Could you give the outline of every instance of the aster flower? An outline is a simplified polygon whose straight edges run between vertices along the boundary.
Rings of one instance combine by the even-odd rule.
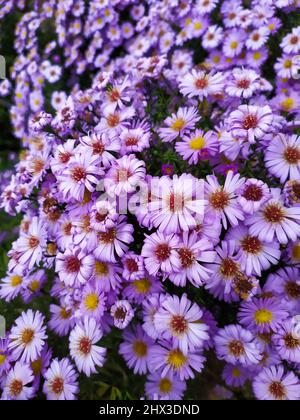
[[[4,338],[0,338],[0,373],[1,377],[5,377],[5,376],[10,369],[13,359],[10,352],[8,348],[9,344],[9,339],[6,337],[2,337]]]
[[[293,53],[297,54],[300,50],[300,26],[293,28],[291,33],[290,33],[284,37],[280,45],[281,48],[283,49],[284,53],[289,54]]]
[[[96,366],[102,367],[104,363],[104,358],[106,353],[106,349],[96,345],[102,337],[102,332],[96,323],[96,319],[85,317],[81,323],[77,323],[75,327],[70,334],[70,353],[79,371],[84,373],[88,376],[97,372]]]
[[[27,363],[36,360],[41,353],[46,339],[47,339],[46,328],[44,325],[44,316],[39,312],[33,312],[30,308],[27,312],[23,312],[20,317],[17,318],[9,336],[10,343],[9,344],[9,348],[12,352],[12,354],[16,359],[20,359],[21,361]]]
[[[229,364],[227,364],[224,369],[223,374],[222,372],[222,377],[226,384],[233,387],[238,388],[242,387],[250,377],[251,376],[247,368],[240,366]]]
[[[201,101],[210,95],[217,95],[222,93],[224,86],[225,82],[224,77],[221,73],[215,73],[213,72],[207,73],[203,71],[198,71],[194,69],[184,77],[182,81],[179,85],[180,90],[183,95],[190,98],[194,97],[198,97]]]
[[[241,138],[246,138],[252,145],[257,140],[261,139],[269,130],[273,121],[273,117],[271,108],[267,105],[263,107],[256,106],[252,105],[242,105],[236,110],[231,113],[228,119],[228,125],[234,137]]]
[[[204,367],[205,358],[200,353],[189,351],[185,354],[177,347],[167,342],[162,342],[161,345],[155,345],[151,347],[149,358],[149,368],[150,372],[160,371],[162,376],[168,375],[170,373],[178,375],[181,381],[195,377],[194,371],[201,372]]]
[[[272,242],[274,238],[277,238],[280,243],[287,244],[290,239],[296,241],[300,234],[300,226],[298,221],[300,220],[300,210],[296,207],[288,208],[284,206],[283,200],[279,189],[272,189],[272,198],[263,205],[259,212],[248,218],[245,222],[249,229],[250,235],[257,236],[258,238],[267,242]]]
[[[68,358],[61,359],[63,360],[54,359],[45,374],[45,382],[43,387],[43,391],[46,395],[48,400],[72,400],[76,399],[76,395],[79,391],[77,379],[78,375],[75,370],[73,366],[70,362]]]
[[[208,327],[204,324],[198,322],[201,320],[203,313],[199,306],[187,299],[186,293],[180,299],[176,296],[168,297],[163,301],[161,306],[154,316],[154,326],[164,339],[173,341],[174,345],[178,346],[181,351],[185,354],[190,350],[193,351],[202,347],[204,342],[210,338],[207,333]]]
[[[236,240],[236,260],[239,264],[242,270],[248,275],[254,274],[260,276],[262,271],[269,269],[272,265],[276,265],[280,259],[281,253],[278,242],[275,241],[271,242],[266,242],[260,239],[256,236],[249,235],[249,229],[242,225],[236,227],[229,230],[226,236],[227,240]]]
[[[128,298],[131,302],[138,303],[142,303],[146,298],[154,293],[160,293],[163,288],[160,280],[156,277],[144,274],[144,276],[135,280],[129,282],[125,288],[124,287],[123,293],[124,297]]]
[[[151,220],[154,226],[161,232],[168,234],[184,232],[188,231],[196,227],[198,223],[202,222],[204,214],[204,207],[206,203],[204,199],[204,193],[203,182],[188,174],[184,174],[179,177],[175,174],[172,180],[168,177],[162,177],[159,181],[153,180],[153,187],[151,191],[151,200],[148,205],[148,209]]]
[[[201,130],[196,130],[194,133],[184,136],[181,142],[177,142],[175,147],[178,154],[182,156],[184,160],[188,160],[189,164],[196,164],[202,160],[209,160],[210,156],[215,155],[218,150],[218,140],[216,134],[212,131],[205,133]]]
[[[56,269],[59,274],[61,281],[68,285],[73,285],[77,282],[85,284],[90,278],[92,274],[94,263],[94,259],[92,255],[86,255],[84,251],[78,246],[72,246],[67,249],[64,253],[58,253],[56,260]]]
[[[59,190],[65,199],[73,198],[78,201],[82,201],[83,200],[86,189],[91,192],[95,190],[99,177],[103,175],[103,171],[99,165],[99,157],[94,155],[90,152],[86,152],[82,154],[75,153],[68,163],[68,164],[64,171],[58,176]]]
[[[289,136],[283,134],[279,134],[270,144],[266,149],[265,158],[266,166],[270,174],[280,179],[282,183],[289,179],[300,179],[300,139],[297,135]]]
[[[150,148],[150,143],[151,135],[149,130],[149,126],[141,123],[141,126],[137,125],[137,127],[129,129],[125,128],[120,135],[120,137],[122,148],[122,154],[134,153],[141,152],[145,149]]]
[[[149,356],[149,352],[153,344],[153,342],[147,335],[143,330],[139,324],[137,327],[131,330],[126,330],[124,333],[124,342],[120,346],[119,352],[124,358],[129,368],[133,369],[135,374],[145,374],[148,369],[148,365],[150,360]]]
[[[83,290],[82,289],[81,304],[79,310],[81,314],[93,317],[97,320],[100,320],[104,313],[106,308],[106,297],[104,293],[100,289],[99,285],[97,284],[94,286],[90,284],[86,284]]]
[[[72,311],[63,305],[65,304],[59,305],[51,304],[50,309],[51,317],[48,323],[49,328],[55,332],[59,336],[67,336],[70,331],[75,325],[76,321],[74,317],[72,317]]]
[[[34,395],[34,390],[32,386],[30,386],[33,380],[33,376],[32,371],[28,365],[20,362],[16,362],[15,366],[10,370],[7,376],[5,381],[3,390],[2,399],[13,400],[26,400],[31,399]]]
[[[253,388],[256,398],[260,400],[300,400],[300,384],[298,379],[293,372],[285,373],[283,366],[274,366],[265,369],[253,380]]]
[[[248,99],[260,88],[259,79],[259,75],[253,70],[248,70],[237,68],[232,71],[232,77],[227,83],[226,88],[226,92],[231,96]]]
[[[229,171],[225,179],[224,187],[220,185],[216,176],[212,175],[207,176],[207,181],[205,185],[205,193],[208,200],[208,209],[220,218],[225,229],[227,228],[227,219],[233,227],[239,224],[239,220],[244,220],[244,215],[238,203],[237,196],[237,191],[241,188],[245,181],[238,174],[234,175],[233,171]]]
[[[120,329],[125,329],[130,323],[134,316],[134,311],[132,307],[128,301],[126,300],[118,300],[112,306],[110,310],[110,313],[113,318],[115,326]]]
[[[271,196],[269,188],[264,182],[253,178],[248,178],[239,191],[238,201],[244,212],[248,214],[252,214],[258,211],[261,207]]]
[[[161,375],[158,371],[157,373],[153,373],[148,376],[145,388],[147,397],[148,396],[151,400],[154,395],[157,395],[165,400],[181,400],[186,389],[186,383],[180,379],[175,375],[171,373],[165,376],[161,376]]]
[[[8,273],[8,275],[4,278],[2,280],[0,284],[0,297],[3,299],[7,302],[8,302],[16,298],[24,288],[25,287],[24,280],[24,276],[20,276],[19,274],[15,273]]]
[[[94,156],[99,156],[101,163],[105,168],[109,168],[116,158],[115,159],[114,153],[118,153],[120,150],[120,144],[117,137],[110,137],[103,133],[91,133],[87,136],[85,136],[80,139],[82,145],[83,145],[82,149],[82,153],[86,153],[86,150],[91,150]]]
[[[197,109],[193,107],[188,108],[179,108],[176,114],[173,114],[164,121],[164,125],[168,127],[163,127],[159,129],[159,134],[164,142],[170,142],[176,139],[177,137],[182,136],[188,132],[194,129],[196,124],[200,119]]]
[[[210,242],[205,239],[199,239],[197,234],[195,232],[191,234],[183,233],[182,242],[177,251],[178,252],[181,266],[178,272],[169,274],[169,279],[178,286],[185,286],[188,279],[195,287],[201,286],[211,276],[211,271],[202,264],[205,263],[211,263],[215,261],[216,255]]]
[[[282,359],[294,363],[300,363],[300,336],[297,335],[295,331],[295,326],[292,319],[288,319],[282,323],[282,324],[274,335],[274,342],[276,350]]]
[[[258,364],[262,358],[262,348],[257,340],[251,332],[244,329],[238,325],[230,325],[219,331],[214,340],[215,340],[216,350],[218,358],[222,360],[226,360],[227,362],[235,365],[240,364],[244,366],[249,366]]]
[[[160,270],[164,273],[169,273],[175,271],[179,271],[180,267],[179,257],[177,251],[179,244],[179,239],[177,235],[165,235],[159,232],[158,232],[146,237],[142,250],[141,254],[144,258],[145,266],[150,275],[156,275]]]
[[[288,313],[285,309],[281,301],[276,298],[256,298],[251,301],[242,303],[240,310],[238,314],[238,318],[241,324],[245,327],[249,329],[258,333],[267,333],[277,331],[283,321],[288,317]]]
[[[109,194],[113,194],[117,195],[133,193],[139,185],[144,179],[146,174],[145,167],[145,163],[135,158],[134,155],[127,155],[117,160],[116,160],[112,166],[106,174],[104,181],[104,185],[105,189]]]

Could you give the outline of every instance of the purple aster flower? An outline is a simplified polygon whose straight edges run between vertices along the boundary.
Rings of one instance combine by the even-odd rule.
[[[201,372],[204,367],[205,358],[197,352],[189,351],[185,354],[177,347],[167,342],[162,342],[161,345],[155,345],[151,347],[149,358],[149,368],[150,372],[160,371],[162,376],[168,375],[170,372],[178,375],[181,381],[191,378],[192,380],[195,376],[194,371]]]
[[[288,316],[288,312],[284,308],[281,301],[277,298],[256,298],[249,302],[243,302],[241,306],[238,314],[238,318],[242,325],[254,332],[261,333],[268,333],[272,332],[277,331],[281,324]]]
[[[118,153],[120,150],[120,143],[116,137],[111,138],[105,134],[96,133],[92,133],[87,136],[85,136],[80,139],[82,146],[82,153],[86,153],[87,150],[90,150],[94,156],[99,156],[101,163],[105,168],[109,168],[116,158],[115,159],[114,153]]]
[[[86,255],[84,251],[78,246],[72,246],[63,253],[58,253],[56,260],[56,270],[59,274],[61,281],[67,285],[72,286],[77,282],[85,284],[91,277],[93,271],[94,263],[94,259],[92,255]]]
[[[153,342],[149,336],[145,333],[140,325],[138,325],[133,329],[129,329],[124,332],[124,342],[120,346],[119,352],[124,358],[129,368],[133,369],[135,374],[144,374],[148,371],[148,367],[150,360],[149,353],[152,346]]]
[[[230,96],[242,98],[248,98],[252,97],[255,92],[260,89],[259,79],[259,75],[253,70],[243,69],[237,68],[232,71],[232,78],[227,82],[226,91]]]
[[[95,319],[85,316],[82,322],[76,324],[75,328],[71,331],[69,341],[70,339],[70,353],[79,371],[85,373],[88,377],[92,374],[97,372],[96,366],[103,367],[106,352],[106,349],[96,345],[102,337],[102,332],[98,326]]]
[[[227,385],[232,387],[239,388],[245,385],[246,381],[251,378],[249,377],[251,376],[249,372],[245,367],[236,365],[228,364],[227,364],[224,369],[222,376],[223,379]]]
[[[72,365],[67,357],[61,360],[55,359],[52,361],[50,366],[44,375],[45,378],[45,382],[43,387],[43,391],[46,396],[48,400],[76,400],[76,395],[79,391],[78,383],[77,379],[78,375],[75,370],[73,365]]]
[[[269,188],[265,183],[261,181],[256,179],[251,178],[247,179],[245,183],[238,192],[239,193],[238,202],[242,208],[244,212],[251,215],[258,211],[261,207],[271,196]]]
[[[273,339],[276,350],[282,359],[287,361],[291,363],[300,363],[300,335],[297,334],[294,323],[292,319],[288,319],[284,321],[275,334]]]
[[[44,325],[44,316],[39,312],[34,312],[30,309],[26,312],[22,312],[21,316],[17,318],[9,336],[10,343],[8,348],[12,351],[12,355],[17,359],[19,359],[23,362],[31,362],[37,359],[41,353],[47,337],[46,332],[46,328]]]
[[[216,352],[219,359],[235,365],[240,364],[244,366],[249,366],[258,364],[262,358],[262,347],[259,342],[250,331],[246,330],[238,325],[229,325],[219,331],[215,338]]]
[[[250,227],[249,231],[251,235],[256,236],[260,239],[267,242],[272,242],[276,237],[281,244],[288,244],[289,239],[296,241],[300,235],[300,208],[296,207],[288,208],[284,206],[283,199],[281,195],[281,191],[278,189],[272,189],[272,198],[263,205],[259,212],[245,220],[246,225]]]
[[[185,355],[190,350],[198,349],[203,347],[205,341],[209,339],[208,330],[208,326],[198,321],[202,320],[203,313],[199,306],[187,299],[186,293],[181,298],[174,296],[167,297],[162,303],[160,307],[154,316],[154,323],[156,330],[161,334],[162,339],[171,340]]]
[[[219,72],[217,73],[212,72],[208,73],[202,71],[198,71],[194,69],[184,77],[182,81],[179,85],[180,90],[183,95],[190,98],[194,97],[198,97],[200,101],[210,95],[217,95],[222,93],[225,84],[225,80],[223,74]]]
[[[143,305],[143,322],[144,322],[142,326],[147,335],[155,340],[155,339],[159,338],[160,335],[156,329],[154,320],[156,312],[160,309],[162,303],[168,296],[164,294],[154,293],[144,300]]]
[[[144,302],[145,298],[152,295],[154,293],[158,293],[162,292],[163,288],[161,281],[156,277],[145,274],[144,277],[136,279],[137,280],[130,281],[124,289],[123,292],[124,297],[128,298],[132,302],[140,304],[140,303]]]
[[[242,105],[236,110],[231,113],[228,119],[228,125],[234,137],[241,138],[246,138],[252,145],[257,140],[261,139],[270,129],[273,120],[272,109],[268,106],[261,107],[250,105]]]
[[[163,176],[168,176],[172,177],[174,174],[174,166],[171,164],[163,164],[162,167],[161,171]]]
[[[9,400],[27,400],[33,398],[34,394],[33,386],[30,386],[33,380],[33,376],[32,371],[28,365],[17,361],[15,365],[8,373],[5,381],[3,390],[2,399]]]
[[[150,374],[147,378],[147,380],[145,388],[148,398],[152,399],[155,394],[165,400],[182,400],[184,393],[186,389],[186,383],[178,378],[175,374],[169,373],[167,375],[163,376],[158,372]]]
[[[167,127],[163,127],[159,129],[159,134],[164,142],[171,142],[178,137],[183,135],[191,130],[193,130],[196,124],[200,119],[197,109],[193,107],[188,108],[179,108],[176,114],[172,114],[172,116],[167,118],[164,122]]]
[[[51,317],[48,323],[49,328],[53,331],[59,336],[67,336],[70,331],[75,325],[76,321],[74,317],[72,317],[72,311],[67,308],[67,307],[63,305],[59,305],[51,304],[50,309]]]
[[[106,296],[101,290],[98,284],[93,285],[88,283],[83,287],[82,293],[81,302],[79,310],[80,315],[85,315],[93,317],[97,320],[100,320],[104,313],[106,308]]]
[[[202,160],[209,160],[209,158],[217,153],[219,146],[218,138],[215,132],[211,131],[205,133],[201,130],[196,130],[194,133],[186,135],[182,138],[182,141],[176,143],[175,147],[178,154],[182,156],[183,159],[188,161],[190,165],[191,164],[196,164]]]
[[[9,370],[13,359],[11,355],[11,353],[8,348],[9,344],[9,339],[7,338],[0,338],[0,373],[1,377],[5,377],[6,374]]]
[[[13,273],[9,273],[6,277],[1,280],[0,287],[0,295],[1,299],[3,299],[7,302],[9,302],[17,297],[24,288],[25,286],[25,281],[24,277],[12,272]]]
[[[144,264],[143,257],[139,256],[132,252],[128,252],[123,258],[122,260],[124,268],[123,271],[122,275],[124,279],[128,281],[132,281],[143,278],[145,274],[145,269]]]
[[[253,381],[253,388],[255,395],[258,400],[300,400],[300,383],[298,379],[293,372],[285,373],[284,367],[279,365],[264,369]]]
[[[130,323],[134,316],[134,311],[132,307],[128,301],[126,300],[117,300],[112,306],[110,310],[110,313],[113,318],[115,326],[120,329],[125,329]]]

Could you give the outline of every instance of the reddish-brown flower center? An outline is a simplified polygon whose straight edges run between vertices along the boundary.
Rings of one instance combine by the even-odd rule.
[[[38,246],[40,242],[39,239],[33,236],[32,235],[29,239],[29,247],[32,249],[38,248],[36,247]]]
[[[228,346],[228,349],[231,354],[236,357],[239,357],[245,353],[245,351],[244,346],[242,342],[238,340],[234,340],[230,342]]]
[[[272,223],[279,223],[283,221],[285,217],[285,213],[281,206],[280,206],[276,204],[268,204],[264,210],[264,217],[267,222]]]
[[[133,259],[130,259],[126,260],[126,265],[129,272],[133,273],[137,271],[138,271],[138,266],[137,262]]]
[[[250,80],[246,79],[242,79],[237,82],[237,87],[243,89],[247,89],[249,88],[251,83],[250,84]]]
[[[125,312],[124,308],[120,307],[118,308],[117,308],[114,314],[114,317],[119,320],[124,320],[126,316],[126,310]]]
[[[186,269],[192,266],[195,260],[195,257],[192,251],[186,248],[182,248],[178,251],[182,267],[185,269]]]
[[[11,396],[16,397],[18,397],[22,391],[23,389],[23,385],[22,381],[15,379],[10,383],[10,384],[9,388]]]
[[[67,256],[65,260],[65,267],[67,272],[72,273],[76,273],[80,270],[81,264],[80,260],[75,256]]]
[[[68,152],[64,152],[62,153],[63,152],[59,153],[59,159],[61,163],[66,164],[70,159],[72,155]]]
[[[180,315],[176,315],[172,317],[171,322],[171,327],[172,331],[176,334],[182,334],[187,331],[188,324],[184,317]]]
[[[184,203],[184,200],[182,195],[180,194],[176,194],[172,193],[170,196],[169,201],[170,209],[173,213],[174,212],[182,211]]]
[[[205,89],[208,85],[208,81],[206,77],[202,78],[200,78],[196,80],[195,85],[197,89]]]
[[[117,233],[116,229],[112,228],[113,229],[110,229],[106,232],[101,232],[99,235],[100,242],[102,242],[108,244],[113,244],[116,238],[117,234]]]
[[[273,381],[269,387],[269,389],[270,393],[278,400],[284,400],[286,396],[286,391],[284,386],[281,382]]]
[[[127,147],[134,146],[138,144],[138,138],[136,137],[127,137],[125,143]]]
[[[295,349],[299,347],[300,345],[300,340],[296,338],[295,337],[293,334],[289,333],[284,337],[285,346],[289,349]]]
[[[249,184],[251,185],[247,185],[244,190],[242,195],[246,200],[251,201],[257,202],[261,200],[263,197],[263,191],[261,187],[257,185],[253,184]]]
[[[78,347],[80,352],[84,354],[85,355],[89,354],[91,350],[92,343],[91,342],[87,337],[84,337],[80,339]]]
[[[63,392],[64,388],[64,382],[61,377],[56,377],[51,383],[51,389],[54,394],[59,395]]]
[[[211,195],[209,201],[213,208],[217,210],[221,210],[225,208],[229,203],[230,202],[230,198],[229,194],[224,191],[217,191]]]
[[[242,249],[248,253],[254,254],[258,254],[260,253],[262,249],[262,245],[260,240],[256,237],[252,236],[247,236],[241,241],[241,245]]]
[[[86,172],[84,168],[80,167],[74,167],[71,172],[71,175],[74,181],[79,182],[84,179],[86,178]]]
[[[297,282],[290,280],[292,281],[288,281],[285,285],[285,291],[288,297],[292,299],[299,299],[300,297],[300,285],[296,283]]]
[[[298,36],[293,36],[292,38],[291,36],[290,42],[292,45],[296,45],[299,41],[299,40]]]
[[[23,344],[27,345],[31,343],[33,341],[34,337],[34,330],[27,328],[28,329],[24,329],[21,336],[21,340]]]
[[[118,114],[112,114],[108,116],[107,121],[108,125],[112,128],[116,127],[120,122],[120,118]]]
[[[227,278],[230,278],[235,276],[239,271],[239,266],[236,262],[229,258],[224,258],[226,259],[223,259],[221,264],[220,267],[220,271],[223,276]]]
[[[258,117],[257,119],[256,115],[250,114],[246,116],[243,122],[243,128],[246,130],[248,130],[256,128],[258,124]]]
[[[160,262],[166,261],[170,256],[171,254],[171,250],[168,244],[161,244],[156,247],[155,254],[157,258]]]
[[[284,157],[287,163],[291,165],[296,165],[299,163],[300,159],[300,150],[296,147],[289,147],[287,148],[286,148],[284,153]]]
[[[93,154],[96,155],[102,155],[104,153],[105,149],[104,145],[100,140],[99,142],[93,143]]]

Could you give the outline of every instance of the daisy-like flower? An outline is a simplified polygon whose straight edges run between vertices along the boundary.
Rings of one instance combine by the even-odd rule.
[[[194,69],[184,77],[182,81],[179,86],[181,94],[190,98],[197,97],[201,101],[210,95],[217,95],[221,93],[224,89],[225,81],[223,74],[219,72],[217,73],[213,72],[207,73],[203,71],[198,71]]]
[[[34,388],[30,385],[34,379],[32,371],[29,366],[18,361],[15,365],[9,372],[5,380],[3,390],[2,399],[13,400],[27,400],[31,399],[34,395]]]
[[[285,373],[284,366],[278,365],[280,366],[271,366],[270,368],[266,368],[254,379],[253,384],[253,388],[256,398],[260,400],[300,400],[300,384],[299,380],[293,372]]]
[[[120,137],[122,148],[122,154],[134,153],[141,152],[145,149],[150,148],[150,140],[151,136],[148,125],[142,125],[135,128],[131,128],[129,129],[125,128],[120,135]]]
[[[4,278],[3,278],[0,284],[0,297],[6,301],[7,302],[8,302],[16,298],[25,287],[26,282],[24,278],[24,276],[22,276],[16,273],[10,273]]]
[[[155,345],[151,347],[149,357],[149,368],[150,372],[160,371],[163,377],[171,373],[178,375],[181,381],[195,377],[194,371],[201,372],[204,367],[205,357],[197,352],[189,351],[185,354],[182,350],[167,341],[163,341],[160,345]]]
[[[262,358],[262,347],[259,342],[250,331],[246,330],[238,325],[230,325],[219,331],[214,340],[215,340],[216,350],[218,358],[222,360],[226,360],[227,362],[235,365],[240,364],[244,366],[258,365]]]
[[[150,374],[147,378],[147,380],[145,388],[147,397],[153,399],[153,395],[157,395],[165,400],[181,400],[186,389],[186,384],[184,381],[180,380],[178,376],[171,373],[171,372],[164,376],[161,376],[161,373],[158,372]]]
[[[266,150],[265,154],[265,158],[266,166],[270,174],[280,179],[283,184],[286,180],[295,179],[300,179],[300,136],[294,135],[291,136],[283,134],[279,134],[276,138],[272,140]]]
[[[100,290],[99,284],[92,285],[88,283],[85,286],[82,292],[81,300],[81,304],[79,309],[80,313],[89,316],[93,317],[97,320],[100,320],[102,317],[106,308],[106,297],[104,293]]]
[[[245,35],[244,31],[240,30],[232,30],[228,35],[224,41],[223,48],[223,52],[226,57],[231,58],[231,59],[240,55],[243,50],[245,43]]]
[[[95,344],[99,342],[103,335],[94,318],[89,318],[85,316],[82,322],[77,324],[70,334],[70,353],[79,371],[85,373],[88,377],[92,374],[97,372],[96,366],[103,367],[106,352],[106,349]]]
[[[226,85],[226,89],[225,90],[228,95],[235,97],[248,99],[248,98],[252,97],[255,92],[260,89],[259,76],[254,70],[248,70],[237,68],[232,70],[232,77],[228,81]]]
[[[44,325],[44,316],[39,312],[33,312],[30,308],[27,312],[23,312],[20,317],[17,318],[9,336],[9,348],[12,352],[12,355],[17,359],[19,359],[23,362],[28,363],[37,359],[41,353],[47,337],[46,332],[46,328]]]
[[[115,161],[114,163],[106,174],[104,181],[104,185],[105,189],[109,194],[113,194],[117,195],[133,193],[139,185],[144,179],[146,174],[145,165],[143,161],[136,159],[134,155],[126,155],[121,158]]]
[[[18,262],[27,267],[30,271],[34,266],[35,264],[39,264],[42,259],[43,253],[46,249],[47,241],[47,232],[46,227],[41,219],[34,216],[26,233],[22,234],[16,242],[16,248],[19,254],[18,258]]]
[[[149,214],[153,224],[161,232],[165,234],[177,233],[189,231],[203,221],[204,213],[204,208],[206,203],[204,199],[204,183],[200,180],[188,174],[184,174],[179,177],[176,174],[172,179],[168,177],[163,177],[158,180],[153,181],[154,187],[151,191],[151,201],[148,205]]]
[[[251,376],[248,369],[242,366],[227,364],[224,369],[222,376],[223,379],[227,385],[233,387],[238,388],[242,387]]]
[[[91,150],[94,156],[99,156],[101,163],[105,168],[109,168],[114,161],[115,157],[113,153],[118,153],[120,150],[120,145],[119,141],[117,137],[110,137],[103,133],[92,133],[88,136],[85,136],[80,139],[82,146],[83,144],[82,153],[84,153],[88,150]]]
[[[244,138],[248,140],[250,144],[254,144],[256,140],[260,139],[270,130],[273,119],[272,109],[268,105],[261,107],[262,106],[246,105],[241,105],[238,109],[230,114],[227,122],[230,129],[234,137],[239,138]]]
[[[58,186],[60,191],[65,199],[74,199],[80,202],[83,200],[86,188],[89,192],[94,192],[100,176],[104,174],[99,164],[99,157],[92,154],[92,152],[85,151],[85,153],[75,153],[73,157],[70,160],[67,166],[58,177]]]
[[[143,258],[139,255],[137,255],[133,252],[129,252],[123,257],[122,262],[124,267],[122,275],[124,279],[128,281],[132,281],[143,278],[145,274],[145,270]]]
[[[237,192],[245,182],[244,178],[240,178],[239,174],[234,175],[233,171],[229,171],[225,179],[224,187],[220,185],[216,176],[212,175],[207,176],[206,180],[205,189],[206,196],[208,200],[208,207],[212,212],[215,215],[220,218],[225,229],[226,229],[228,224],[227,219],[233,227],[238,225],[239,221],[245,219],[242,209],[238,203]]]
[[[286,183],[283,192],[285,200],[285,204],[286,203],[288,207],[295,205],[300,207],[300,179],[299,181],[295,180],[291,180]]]
[[[244,184],[238,192],[239,193],[238,202],[242,208],[245,213],[250,214],[257,212],[260,208],[271,196],[269,187],[263,182],[259,180],[252,178],[248,178]]]
[[[11,363],[13,359],[10,352],[8,348],[9,344],[9,339],[5,337],[4,338],[0,338],[0,377],[4,377],[10,369]]]
[[[270,32],[268,28],[264,26],[263,26],[254,30],[248,35],[248,39],[246,41],[246,47],[251,50],[258,50],[264,46],[267,42],[270,35]]]
[[[94,258],[92,255],[88,255],[78,246],[71,246],[63,253],[58,253],[56,260],[56,270],[62,282],[66,285],[72,286],[77,282],[85,284],[91,277],[93,271],[94,263]]]
[[[291,54],[300,52],[300,26],[293,28],[291,33],[290,33],[284,37],[280,45],[280,46],[286,54]]]
[[[171,142],[180,136],[181,137],[189,131],[194,129],[196,124],[200,119],[197,109],[193,107],[186,107],[184,108],[179,108],[177,112],[173,114],[164,121],[164,125],[167,126],[159,129],[159,134],[164,142]]]
[[[203,36],[202,39],[202,44],[204,48],[210,50],[215,48],[219,46],[221,42],[224,35],[224,33],[223,28],[220,27],[216,25],[211,25]]]
[[[168,297],[163,301],[160,309],[154,314],[154,324],[156,329],[164,339],[171,340],[185,355],[189,350],[193,351],[203,347],[205,341],[209,339],[208,330],[210,328],[201,321],[203,313],[199,306],[195,303],[193,303],[187,298],[186,294],[183,294],[180,300],[178,296],[172,296]]]
[[[125,329],[130,323],[134,316],[134,311],[132,307],[128,301],[126,300],[118,300],[112,306],[110,310],[110,313],[113,318],[115,326],[120,329]]]
[[[287,244],[289,240],[296,241],[300,235],[300,226],[299,222],[300,218],[300,207],[293,207],[289,208],[285,207],[280,189],[272,189],[272,198],[263,205],[259,212],[246,219],[245,224],[250,227],[249,231],[250,235],[257,236],[261,241],[272,242],[276,237],[280,243]]]
[[[243,302],[241,306],[238,314],[238,318],[241,324],[246,328],[258,333],[268,333],[277,331],[283,321],[288,317],[288,313],[285,309],[281,302],[278,298],[256,298],[249,302]]]
[[[199,239],[198,235],[195,232],[191,234],[185,233],[183,235],[182,242],[177,251],[178,252],[181,266],[179,272],[169,274],[169,278],[176,286],[185,286],[188,279],[195,287],[201,286],[211,276],[211,270],[208,268],[203,266],[203,263],[210,263],[215,262],[216,254],[213,250],[213,245],[206,239]]]
[[[277,59],[277,63],[275,64],[274,68],[276,72],[279,77],[291,79],[298,76],[299,70],[299,60],[295,59],[295,56],[291,55],[284,54],[283,56]]]
[[[163,289],[161,281],[156,277],[145,274],[144,277],[136,279],[137,280],[130,281],[123,291],[124,297],[128,298],[132,302],[140,304],[149,296],[150,296],[154,293],[160,293]]]
[[[148,365],[150,360],[149,356],[149,352],[153,344],[153,342],[149,336],[145,333],[140,325],[137,325],[134,329],[125,331],[123,337],[124,337],[124,341],[120,346],[119,352],[124,358],[129,368],[133,369],[134,373],[139,375],[145,374],[148,370]]]
[[[51,168],[54,174],[60,173],[64,171],[66,167],[66,166],[75,153],[74,148],[75,150],[75,144],[76,144],[74,140],[67,140],[66,142],[61,145],[58,145],[55,150],[54,155],[50,162]]]
[[[54,331],[57,335],[62,337],[67,336],[70,330],[75,326],[76,320],[72,315],[72,311],[62,304],[58,305],[51,304],[50,307],[51,318],[48,324],[49,328]]]
[[[196,130],[192,135],[190,134],[183,137],[182,141],[177,142],[175,147],[178,154],[182,156],[184,160],[188,160],[189,164],[196,164],[202,160],[209,160],[210,156],[214,156],[217,152],[219,147],[219,144],[216,133],[212,131],[205,133],[201,130]]]
[[[45,382],[43,387],[43,391],[46,396],[48,400],[76,400],[76,395],[79,391],[78,382],[77,380],[78,376],[73,365],[70,362],[68,358],[61,359],[63,360],[54,359],[45,374]]]
[[[295,326],[291,318],[285,320],[274,335],[274,343],[276,350],[282,359],[287,361],[291,363],[300,363],[300,335],[296,334]]]
[[[132,225],[127,223],[125,216],[120,216],[114,228],[110,228],[104,232],[99,232],[98,237],[98,243],[96,249],[94,250],[94,254],[97,259],[103,262],[116,262],[116,258],[115,254],[121,257],[126,253],[130,244],[134,241],[133,234],[134,229]]]
[[[142,250],[141,254],[144,258],[146,268],[150,275],[156,276],[159,271],[161,271],[165,274],[169,274],[170,272],[179,271],[180,267],[179,257],[177,251],[179,244],[179,238],[176,234],[170,235],[165,235],[160,232],[156,232],[149,236],[146,236]]]
[[[157,331],[155,327],[154,318],[156,312],[160,309],[162,302],[166,299],[168,295],[156,293],[154,293],[144,300],[143,305],[143,322],[144,322],[142,326],[147,335],[155,340],[159,337],[159,333]]]
[[[242,271],[249,275],[255,274],[261,277],[261,271],[269,269],[272,265],[276,265],[280,259],[281,253],[279,245],[277,241],[270,242],[266,242],[260,239],[256,236],[249,235],[249,229],[243,225],[240,225],[229,230],[226,236],[226,240],[234,240],[236,243],[236,260],[240,265]]]

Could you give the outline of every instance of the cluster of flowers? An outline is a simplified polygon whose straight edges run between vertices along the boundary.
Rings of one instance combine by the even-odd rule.
[[[41,312],[29,309],[21,314],[0,344],[0,367],[2,399],[32,399],[42,387],[47,399],[74,399],[79,395],[78,372],[90,376],[105,363],[106,349],[101,346],[101,338],[115,329],[125,330],[119,351],[135,374],[146,375],[145,396],[150,399],[182,399],[186,390],[188,380],[203,371],[208,351],[225,363],[222,380],[230,390],[251,381],[256,399],[300,400],[300,327],[296,320],[300,310],[300,140],[297,132],[300,114],[298,73],[300,48],[300,27],[293,28],[279,40],[283,53],[275,63],[276,79],[264,78],[264,66],[269,56],[268,43],[277,36],[282,24],[278,17],[298,10],[298,2],[286,0],[254,0],[247,9],[240,0],[206,0],[90,1],[87,11],[82,0],[43,1],[41,14],[37,8],[23,17],[18,27],[16,47],[20,54],[13,71],[15,104],[11,111],[16,135],[27,145],[10,183],[3,192],[1,206],[10,214],[23,213],[19,238],[12,244],[8,271],[0,286],[0,297],[9,302],[19,296],[28,304],[48,290],[52,298],[48,323]],[[47,58],[38,56],[36,31],[44,20],[53,18],[54,10],[58,41],[50,43],[43,53]],[[60,81],[64,72],[71,72],[72,93],[54,91],[50,101],[56,113],[45,111],[44,83]],[[47,345],[47,328],[69,340],[70,358],[59,359]],[[166,161],[159,174],[152,172],[157,156],[171,156],[173,165]],[[79,76],[86,71],[94,76],[88,89],[81,89]],[[207,58],[197,67],[193,61],[201,48]],[[224,322],[222,307],[231,312],[231,322]],[[58,64],[57,45],[64,50],[63,60]],[[12,86],[4,81],[0,91],[8,93]],[[184,164],[185,173],[173,173]],[[55,274],[50,286],[49,271]],[[89,48],[81,52],[88,39]]]

